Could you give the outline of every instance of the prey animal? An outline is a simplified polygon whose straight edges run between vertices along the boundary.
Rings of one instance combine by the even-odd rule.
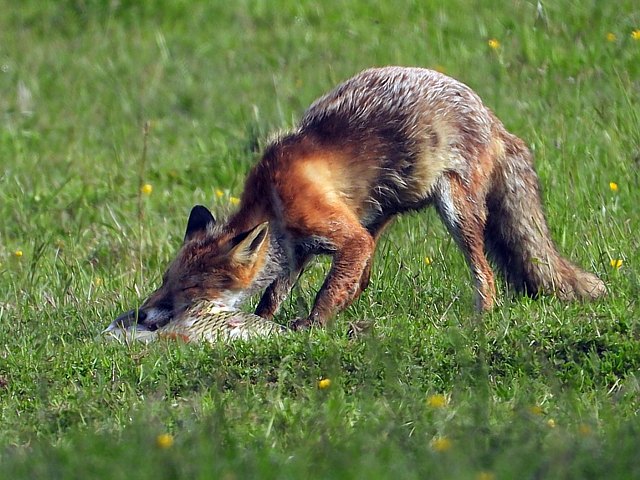
[[[177,317],[172,318],[171,321],[162,326],[154,328],[148,328],[141,324],[133,323],[126,325],[122,322],[114,322],[103,332],[106,337],[124,341],[137,340],[147,342],[159,339],[176,339],[188,342],[206,342],[215,343],[219,341],[241,339],[246,340],[257,337],[262,337],[280,334],[286,331],[281,325],[263,318],[243,311],[220,306],[217,302],[203,300],[195,302]]]

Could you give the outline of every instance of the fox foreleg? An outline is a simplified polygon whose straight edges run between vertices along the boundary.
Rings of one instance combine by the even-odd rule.
[[[331,269],[315,300],[314,305],[308,318],[296,320],[292,326],[295,329],[303,328],[313,325],[324,325],[337,312],[342,310],[351,304],[361,293],[368,283],[371,262],[375,247],[375,242],[371,235],[362,227],[354,231],[350,232],[350,236],[342,241],[340,246],[334,255]]]
[[[268,286],[255,310],[255,314],[266,319],[271,319],[277,312],[280,306],[290,293],[293,287],[300,277],[305,267],[313,257],[313,255],[302,254],[302,256],[296,255],[289,268],[287,268]]]

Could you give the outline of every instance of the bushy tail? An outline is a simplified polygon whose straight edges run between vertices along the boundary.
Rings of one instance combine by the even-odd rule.
[[[487,200],[488,215],[485,233],[485,245],[488,255],[502,271],[509,284],[518,291],[531,295],[546,294],[553,294],[563,300],[584,300],[595,299],[606,294],[606,288],[603,282],[596,276],[583,270],[561,256],[551,238],[542,208],[537,174],[534,169],[530,152],[521,140],[505,132],[505,151],[496,168],[493,189],[488,193]]]

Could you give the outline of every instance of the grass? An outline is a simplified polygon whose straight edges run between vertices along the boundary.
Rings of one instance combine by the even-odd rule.
[[[65,1],[27,2],[0,2],[0,152],[3,167],[0,176],[0,458],[7,478],[290,478],[313,477],[350,478],[633,478],[639,475],[640,342],[639,271],[640,44],[631,34],[640,28],[640,16],[634,2],[515,2],[507,8],[494,2],[307,2]],[[535,301],[501,292],[502,305],[481,319],[473,313],[470,279],[463,259],[432,210],[404,217],[391,228],[378,249],[371,288],[328,329],[251,342],[216,345],[119,345],[100,342],[99,333],[118,313],[133,307],[154,288],[181,240],[189,207],[202,202],[223,218],[241,192],[244,175],[272,133],[290,127],[315,97],[365,67],[390,64],[417,65],[440,69],[472,86],[512,131],[526,140],[535,154],[550,227],[562,253],[604,278],[611,295],[594,304],[563,304],[549,297]],[[326,259],[311,267],[278,318],[283,323],[308,307],[327,269]],[[373,331],[353,341],[347,337],[347,323],[362,318],[372,319]],[[318,388],[323,378],[331,379],[329,388]]]

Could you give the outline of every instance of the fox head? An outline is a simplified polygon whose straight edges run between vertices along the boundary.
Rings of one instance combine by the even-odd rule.
[[[231,232],[223,226],[218,226],[211,212],[205,206],[197,205],[191,210],[183,243],[176,257],[171,263],[163,277],[161,286],[144,301],[140,308],[122,314],[108,327],[107,331],[120,328],[127,328],[137,323],[137,329],[148,330],[155,330],[165,325],[178,316],[197,301],[204,300],[219,302],[221,306],[233,308],[251,293],[253,283],[260,271],[267,256],[269,226],[267,222],[258,225],[244,232]]]

